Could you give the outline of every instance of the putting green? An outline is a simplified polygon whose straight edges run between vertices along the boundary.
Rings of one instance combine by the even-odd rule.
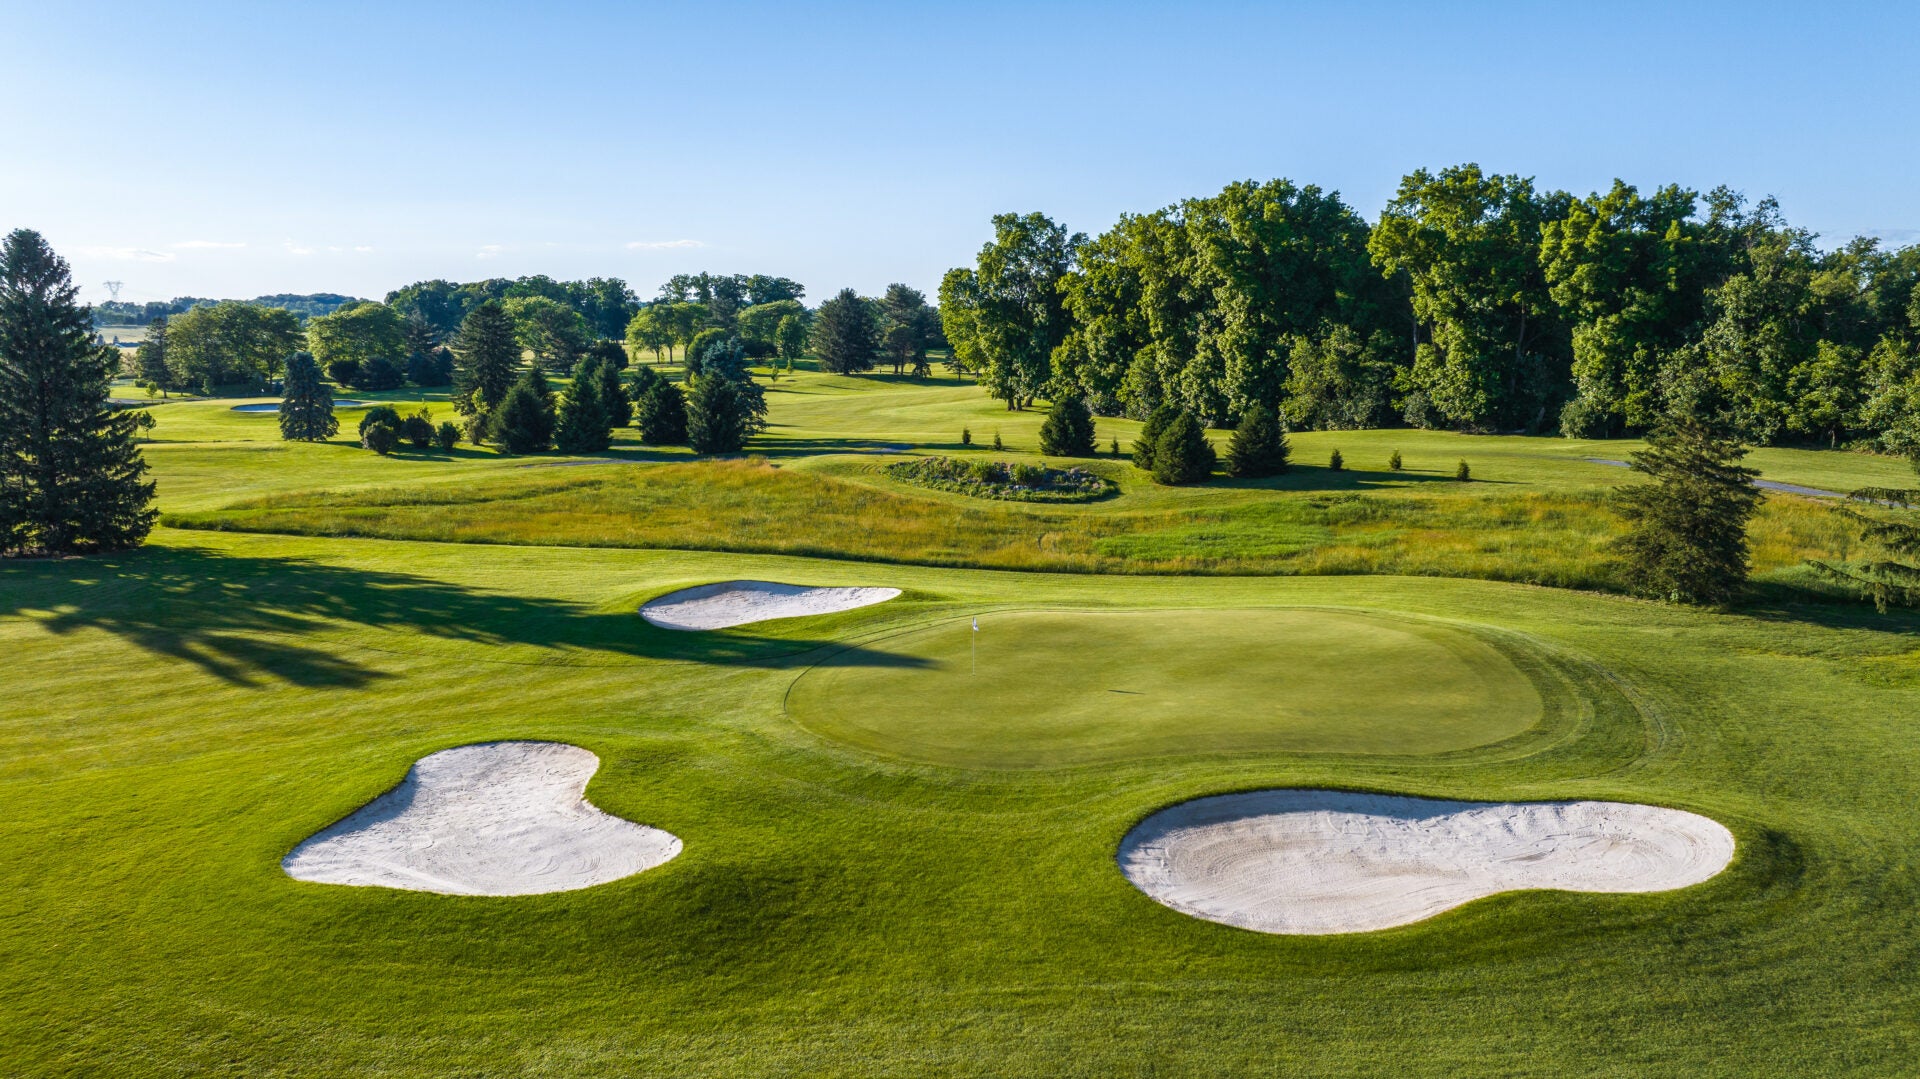
[[[1270,752],[1428,754],[1483,745],[1522,733],[1541,719],[1545,707],[1538,688],[1503,652],[1466,630],[1411,619],[1311,609],[1193,609],[1114,612],[1054,611],[1005,612],[980,617],[977,635],[966,617],[901,634],[830,658],[799,676],[788,693],[788,714],[812,731],[872,751],[934,763],[987,768],[1033,768],[1168,755]]]

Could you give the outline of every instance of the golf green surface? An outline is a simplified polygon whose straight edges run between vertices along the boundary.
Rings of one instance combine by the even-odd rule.
[[[1403,618],[1328,610],[1211,609],[1174,611],[1004,611],[958,619],[884,638],[822,662],[798,678],[788,696],[789,715],[816,732],[871,751],[962,767],[1047,767],[1156,756],[1260,752],[1433,753],[1481,745],[1519,734],[1541,718],[1541,693],[1499,649],[1464,629]],[[910,658],[913,662],[875,663],[872,651]]]

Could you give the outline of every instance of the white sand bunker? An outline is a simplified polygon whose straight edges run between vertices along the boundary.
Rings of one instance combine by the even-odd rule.
[[[833,613],[881,603],[901,595],[901,589],[884,587],[813,587],[754,581],[729,581],[680,590],[643,604],[640,613],[647,621],[662,628],[678,630],[715,630],[775,619]]]
[[[1128,832],[1117,856],[1125,877],[1156,901],[1198,918],[1266,933],[1325,934],[1376,930],[1415,922],[1482,897],[1523,888],[1617,893],[1665,891],[1700,883],[1719,873],[1733,857],[1735,840],[1725,826],[1697,814],[1653,806],[1595,801],[1528,803],[1462,802],[1320,790],[1278,789],[1196,799],[1155,813]]]
[[[575,890],[623,878],[665,863],[681,852],[682,842],[672,834],[606,814],[585,801],[583,793],[600,760],[582,747],[549,742],[514,741],[467,745],[420,758],[399,785],[356,812],[300,843],[281,865],[295,879],[322,883],[382,886],[447,894],[509,896]]]

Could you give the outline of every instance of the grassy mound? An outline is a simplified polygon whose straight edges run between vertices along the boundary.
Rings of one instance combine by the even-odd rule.
[[[975,497],[1009,501],[1067,503],[1089,502],[1112,494],[1118,489],[1111,481],[1079,467],[1060,469],[1042,465],[983,460],[965,461],[944,457],[933,457],[900,462],[887,466],[888,475],[913,485],[956,492]]]

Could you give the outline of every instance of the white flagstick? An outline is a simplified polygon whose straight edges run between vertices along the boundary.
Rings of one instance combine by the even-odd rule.
[[[977,615],[972,619],[972,633],[970,637],[971,645],[971,665],[970,674],[977,675],[977,635],[979,631],[979,625]]]

